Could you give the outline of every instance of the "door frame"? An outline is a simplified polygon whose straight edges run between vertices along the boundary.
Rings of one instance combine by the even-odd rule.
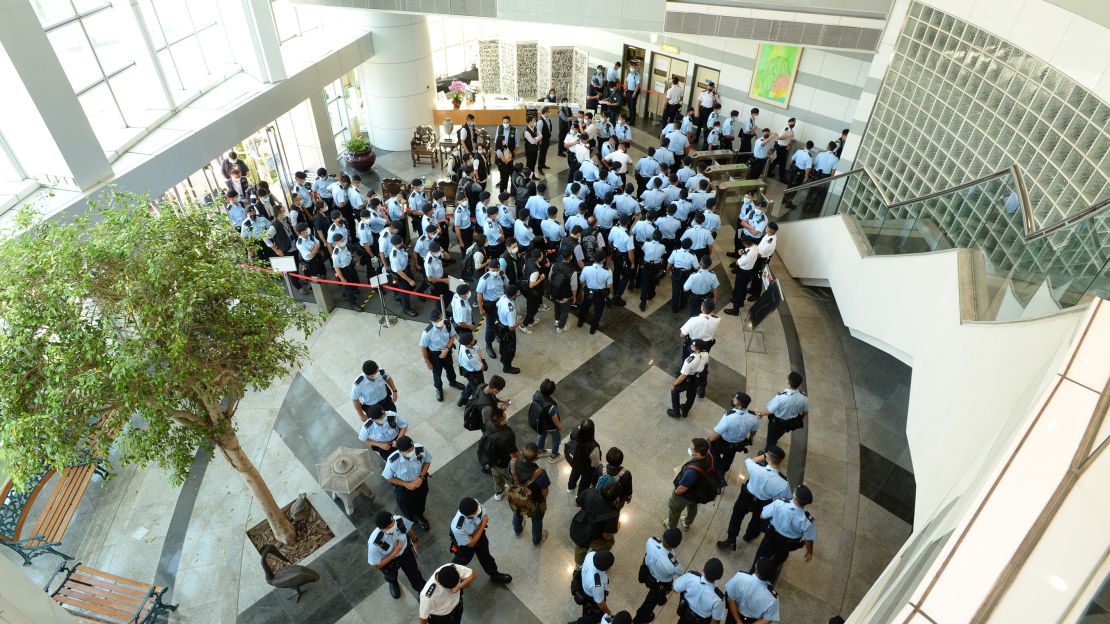
[[[689,79],[689,75],[690,61],[672,56],[658,51],[652,51],[651,54],[650,72],[644,78],[646,84],[651,86],[654,79],[654,72],[657,59],[661,57],[669,59],[672,63],[672,69],[675,61],[682,62],[687,64],[687,73],[682,76],[682,83],[684,87],[688,85]],[[675,75],[672,70],[667,72],[664,83],[664,88],[669,88],[671,84],[671,78]],[[663,94],[658,95],[659,101],[662,101]],[[645,113],[648,112],[645,104]],[[660,107],[660,114],[662,111],[662,107]]]
[[[715,81],[719,88],[719,85],[721,70],[699,63],[693,63],[693,72],[690,74],[695,83],[691,87],[690,96],[687,103],[687,107],[694,107],[695,102],[700,94],[696,90],[700,88],[696,81],[699,69],[705,69],[717,72],[717,78]]]

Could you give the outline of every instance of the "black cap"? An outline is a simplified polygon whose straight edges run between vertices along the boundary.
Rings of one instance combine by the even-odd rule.
[[[379,529],[384,529],[391,525],[394,521],[394,518],[391,512],[383,510],[376,513],[374,520],[375,526]]]
[[[813,501],[813,495],[810,489],[805,485],[799,485],[794,492],[794,497],[800,505],[805,506],[811,504]]]
[[[608,551],[602,551],[598,552],[595,552],[593,562],[596,568],[601,571],[606,571],[610,569],[614,562],[614,555]]]
[[[465,515],[469,516],[476,513],[479,508],[479,504],[477,500],[471,497],[467,497],[460,500],[458,510]]]
[[[717,558],[710,558],[705,564],[703,568],[704,577],[711,582],[714,582],[718,580],[723,576],[724,570],[723,563]]]
[[[400,436],[397,440],[396,448],[400,451],[404,452],[410,450],[415,446],[412,440],[409,436]]]
[[[681,530],[677,528],[674,528],[665,530],[662,536],[662,542],[667,546],[673,548],[678,546],[682,543],[683,534]]]
[[[435,578],[440,585],[448,589],[452,589],[456,587],[460,581],[460,576],[457,569],[454,564],[447,564],[439,569],[435,574]]]

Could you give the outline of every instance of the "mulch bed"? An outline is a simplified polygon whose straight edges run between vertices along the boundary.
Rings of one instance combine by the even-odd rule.
[[[247,535],[257,551],[267,544],[272,544],[289,559],[290,564],[272,556],[269,562],[274,572],[301,561],[332,539],[334,535],[310,501],[308,501],[309,512],[305,518],[300,520],[291,520],[297,532],[297,540],[290,544],[283,544],[275,538],[268,522],[264,520],[247,531]],[[287,516],[292,503],[282,508],[283,513]]]

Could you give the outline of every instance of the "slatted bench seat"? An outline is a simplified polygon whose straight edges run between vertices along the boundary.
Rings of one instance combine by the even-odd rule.
[[[65,577],[57,589],[49,595],[79,621],[97,624],[149,624],[155,622],[161,614],[176,610],[177,606],[163,603],[162,598],[167,588],[122,577],[79,564],[68,567],[64,561],[44,588],[48,592],[58,574],[65,573]]]
[[[49,473],[37,484],[31,495],[24,500],[19,521],[11,540],[0,537],[1,543],[19,553],[24,558],[24,565],[31,565],[33,558],[49,553],[57,555],[69,561],[72,557],[56,550],[66,532],[74,514],[90,483],[93,475],[98,472],[97,464],[92,463],[65,468],[59,476],[59,480],[44,508],[29,534],[30,538],[20,539],[23,523],[27,514],[45,482],[49,477]]]

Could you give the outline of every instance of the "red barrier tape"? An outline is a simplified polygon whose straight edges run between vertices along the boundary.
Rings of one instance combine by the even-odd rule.
[[[296,273],[288,273],[289,276],[312,282],[364,288],[377,289],[378,286],[367,284],[338,281],[312,277]],[[433,295],[429,295],[409,290],[397,288],[382,284],[380,288],[397,292],[401,292],[420,297],[441,301],[442,297]],[[239,264],[240,267],[263,271],[270,273],[277,273],[275,270],[248,264]]]

